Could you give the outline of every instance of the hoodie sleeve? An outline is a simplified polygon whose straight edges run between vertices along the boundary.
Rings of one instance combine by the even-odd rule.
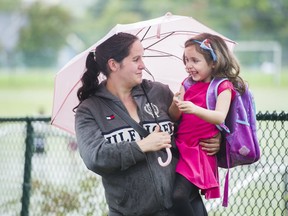
[[[134,165],[138,162],[146,159],[145,155],[140,149],[135,141],[125,141],[110,143],[104,136],[105,131],[102,131],[101,128],[103,128],[103,123],[100,118],[97,123],[97,121],[94,114],[90,111],[92,110],[91,105],[83,103],[85,104],[81,104],[77,110],[75,118],[75,126],[77,142],[80,154],[84,162],[88,169],[100,175],[113,173],[113,172],[125,170]]]

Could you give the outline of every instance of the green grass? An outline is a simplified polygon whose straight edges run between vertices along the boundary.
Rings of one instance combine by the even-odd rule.
[[[16,89],[20,90],[25,89],[43,89],[47,88],[49,89],[53,88],[54,77],[57,71],[55,70],[56,71],[49,69],[43,69],[39,68],[41,69],[17,70],[1,70],[0,68],[0,89]]]
[[[49,71],[45,71],[41,70],[41,72],[33,71],[28,73],[22,72],[2,73],[0,71],[0,99],[1,103],[0,110],[0,116],[3,117],[29,116],[38,115],[41,111],[45,115],[51,115],[53,100],[53,87],[55,72]]]
[[[19,70],[13,71],[6,71],[0,70],[0,99],[1,103],[0,110],[0,117],[37,116],[41,112],[50,117],[52,111],[53,99],[54,78],[57,70],[37,69],[33,69],[28,72]],[[282,72],[280,77],[270,74],[265,74],[253,71],[243,70],[242,77],[248,82],[251,89],[254,94],[256,103],[257,110],[260,111],[288,111],[288,100],[286,100],[288,93],[288,68]]]
[[[241,75],[243,79],[247,81],[252,92],[255,98],[256,107],[257,111],[265,112],[268,111],[270,112],[275,111],[279,112],[284,111],[288,112],[288,100],[286,100],[288,93],[288,68],[279,75],[271,74],[264,74],[259,72],[249,71],[245,71],[244,69]]]
[[[272,88],[280,89],[283,88],[288,88],[288,69],[287,71],[280,74],[281,75],[269,74],[264,74],[260,72],[246,71],[241,72],[241,77],[249,83],[250,87],[261,88],[267,88],[265,87]]]

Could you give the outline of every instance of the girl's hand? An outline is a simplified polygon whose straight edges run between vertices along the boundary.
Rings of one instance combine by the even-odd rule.
[[[181,97],[181,93],[179,92],[178,92],[174,94],[173,101],[176,105],[181,101],[182,101]]]
[[[176,122],[177,121],[178,121],[181,116],[181,111],[179,109],[177,104],[181,101],[181,94],[182,93],[178,92],[174,94],[173,100],[169,108],[169,115],[172,121]]]
[[[189,101],[179,101],[177,105],[180,111],[184,113],[190,114],[194,114],[195,113],[198,106],[193,103]]]

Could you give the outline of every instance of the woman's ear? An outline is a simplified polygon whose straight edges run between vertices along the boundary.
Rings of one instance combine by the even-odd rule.
[[[108,62],[108,66],[111,71],[111,72],[116,71],[117,71],[119,66],[118,62],[117,62],[113,59],[109,59]]]

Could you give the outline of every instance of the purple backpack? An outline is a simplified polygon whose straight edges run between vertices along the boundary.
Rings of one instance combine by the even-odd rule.
[[[231,103],[230,108],[224,123],[217,125],[218,128],[224,137],[220,150],[217,154],[218,164],[219,167],[228,169],[225,182],[224,191],[224,196],[222,205],[226,207],[228,206],[228,196],[229,174],[229,168],[241,165],[246,165],[251,164],[259,160],[260,156],[260,149],[257,136],[256,115],[255,105],[253,96],[247,85],[246,92],[241,95],[236,91],[236,95],[234,99]],[[218,93],[218,88],[221,83],[228,79],[224,78],[214,78],[210,83],[207,92],[206,98],[207,108],[211,110],[215,110]],[[191,78],[187,78],[183,83],[185,91],[192,85],[195,83]]]
[[[257,136],[256,115],[254,99],[252,93],[247,87],[245,93],[241,95],[236,91],[236,96],[232,102],[228,113],[224,123],[218,126],[219,130],[225,132],[225,137],[226,145],[221,146],[221,148],[218,154],[218,166],[222,168],[230,168],[241,165],[251,164],[259,160],[260,156],[260,150]],[[218,87],[221,83],[228,79],[214,78],[211,82],[208,89],[207,94],[207,107],[211,110],[215,110],[216,102],[218,94]]]

